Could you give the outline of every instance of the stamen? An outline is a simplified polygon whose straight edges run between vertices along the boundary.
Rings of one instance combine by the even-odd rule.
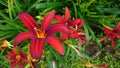
[[[80,32],[77,34],[81,35],[85,35],[85,33]]]
[[[18,55],[15,57],[17,61],[20,61],[21,57],[21,55]]]
[[[34,29],[36,33],[37,38],[45,38],[46,36],[44,29],[42,32],[39,28],[38,30],[36,27]]]
[[[78,28],[78,26],[76,24],[75,27],[76,31]]]

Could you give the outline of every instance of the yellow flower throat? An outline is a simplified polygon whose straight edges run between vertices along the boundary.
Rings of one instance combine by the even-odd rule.
[[[36,33],[37,38],[45,38],[46,37],[45,30],[41,31],[41,30],[35,27],[34,29]]]
[[[20,56],[22,55],[16,55],[16,57],[15,57],[17,61],[20,61],[22,57]]]

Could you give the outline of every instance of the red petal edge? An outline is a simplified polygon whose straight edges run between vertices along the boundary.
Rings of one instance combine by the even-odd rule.
[[[114,45],[114,40],[113,36],[110,36],[111,44],[112,42],[112,47],[114,47],[115,43]]]
[[[46,38],[46,41],[57,51],[62,55],[64,55],[64,49],[61,43],[57,38],[53,36],[50,36]]]
[[[52,12],[47,13],[42,21],[41,27],[43,30],[47,28],[54,17],[55,15],[55,10],[50,11]]]
[[[48,35],[51,35],[57,32],[64,32],[68,33],[69,32],[67,27],[65,25],[61,24],[57,24],[59,23],[55,24],[51,26],[48,27],[47,32]]]
[[[75,20],[71,20],[68,24],[70,26],[74,26],[79,24],[81,20],[79,19],[73,19]]]
[[[22,12],[18,14],[19,19],[21,20],[25,27],[26,27],[30,30],[33,30],[35,26],[36,27],[38,28],[38,25],[34,19],[31,15],[25,12]]]
[[[34,35],[30,32],[22,32],[15,37],[13,45],[15,46],[22,42],[22,41],[26,39],[34,37],[32,36]]]
[[[62,36],[61,37],[62,41],[66,41],[64,40],[68,39],[68,33],[64,32],[62,32]]]
[[[55,15],[54,19],[58,21],[58,23],[63,23],[64,20],[62,16],[60,15]]]
[[[69,20],[70,16],[70,12],[68,8],[66,6],[65,11],[65,21]]]

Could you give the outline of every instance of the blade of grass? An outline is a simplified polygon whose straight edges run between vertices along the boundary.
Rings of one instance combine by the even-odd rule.
[[[0,16],[1,16],[6,20],[10,22],[11,21],[8,16],[6,16],[3,12],[2,13],[0,9]]]
[[[66,46],[67,47],[66,51],[67,49],[65,56],[67,60],[68,55],[69,57],[70,51],[70,47]]]
[[[38,0],[36,1],[28,8],[27,12],[30,12],[32,8],[35,8],[37,6],[35,5],[39,3],[44,0]]]
[[[46,8],[53,7],[53,8],[63,6],[63,2],[50,2],[48,3],[42,3],[36,4],[36,8],[38,9],[42,8]]]
[[[13,1],[8,0],[8,8],[9,16],[12,22],[13,19],[12,14],[12,9],[11,2]]]
[[[21,6],[20,2],[18,0],[14,0],[14,3],[18,12],[21,12],[22,10],[20,6]]]
[[[86,35],[86,36],[89,40],[90,38],[89,33],[90,35],[88,28],[89,30],[87,23],[84,23],[84,28]]]
[[[7,2],[6,4],[4,0],[0,0],[0,3],[6,7],[8,7],[7,4]]]
[[[77,9],[75,3],[72,1],[74,9],[75,17],[77,17]]]
[[[50,48],[52,47],[48,45],[48,47],[50,50],[50,51],[53,55],[54,56],[57,58],[53,60],[59,60],[59,63],[63,65],[61,66],[64,66],[66,68],[66,66],[64,62],[65,62],[61,55],[58,53],[52,48]],[[50,58],[53,59],[53,57]]]

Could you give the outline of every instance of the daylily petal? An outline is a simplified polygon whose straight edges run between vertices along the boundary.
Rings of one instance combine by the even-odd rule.
[[[31,55],[33,58],[37,58],[40,59],[42,55],[44,47],[44,39],[32,39],[30,43],[30,51]]]
[[[116,29],[120,28],[120,21],[115,28]]]
[[[22,57],[21,60],[25,62],[28,62],[28,59],[26,55],[22,52],[22,49],[20,49],[19,53]]]
[[[78,24],[78,28],[79,30],[82,26],[83,28],[84,22],[84,20],[80,19],[80,23]]]
[[[69,32],[67,27],[65,25],[61,24],[57,24],[59,23],[53,25],[49,27],[48,26],[47,33],[49,35],[51,35],[57,32],[64,32],[68,33]]]
[[[18,54],[16,48],[13,48],[13,54],[16,55]]]
[[[81,20],[79,19],[73,19],[75,20],[71,20],[68,24],[70,26],[74,26],[80,23]]]
[[[24,68],[21,62],[18,63],[19,68]]]
[[[70,16],[70,12],[68,8],[66,6],[65,11],[65,21],[69,20]]]
[[[115,43],[114,45],[114,40],[113,36],[110,36],[111,44],[112,42],[112,47],[114,47]]]
[[[11,64],[11,68],[15,68],[15,67],[17,64],[18,63],[14,62]]]
[[[115,29],[112,31],[119,34],[120,33],[120,29]]]
[[[52,36],[48,36],[46,39],[47,42],[57,51],[62,55],[64,55],[64,49],[61,43],[56,37]]]
[[[23,60],[25,62],[29,62],[26,55],[25,57],[24,55],[24,58],[23,56],[21,60]]]
[[[54,19],[58,21],[58,23],[63,23],[64,20],[62,16],[60,15],[55,15]]]
[[[22,51],[22,49],[20,49],[19,53],[20,55],[24,55]]]
[[[54,17],[55,15],[55,10],[52,11],[46,14],[43,20],[42,21],[41,27],[43,30],[47,28]]]
[[[104,30],[107,35],[111,33],[113,31],[109,29],[105,27],[104,27]]]
[[[62,36],[61,37],[62,41],[65,41],[68,37],[68,33],[64,32],[62,32]]]
[[[85,41],[89,46],[90,42],[84,35],[83,37],[80,38]]]
[[[33,17],[29,14],[25,12],[22,12],[18,14],[19,19],[21,20],[25,27],[27,27],[29,30],[33,30],[35,26],[36,27],[38,28],[38,26],[36,22]]]
[[[4,58],[5,60],[10,61],[10,62],[14,60],[14,58],[10,58],[12,57],[8,58]]]
[[[74,31],[76,30],[70,29],[69,30],[70,34],[70,38],[78,38],[79,37],[78,32]]]
[[[79,42],[80,47],[82,44],[82,39],[80,38],[78,38]]]
[[[106,35],[106,36],[100,39],[99,42],[101,42],[108,38],[108,35]]]
[[[113,32],[113,36],[117,37],[115,38],[120,38],[120,34],[114,33]]]
[[[16,36],[14,40],[14,43],[13,43],[15,47],[17,45],[24,40],[29,38],[33,37],[33,34],[30,32],[22,32]]]
[[[12,52],[7,52],[7,54],[11,57],[15,57],[15,54],[11,53]]]

